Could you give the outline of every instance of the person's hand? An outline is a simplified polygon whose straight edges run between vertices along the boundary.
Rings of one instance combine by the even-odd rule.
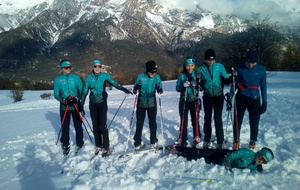
[[[262,105],[261,105],[259,110],[260,114],[264,114],[266,112],[267,108],[267,102],[262,102]]]
[[[140,90],[142,85],[140,84],[142,83],[137,83],[139,84],[136,84],[133,90],[133,93],[136,94],[138,90],[139,92]]]
[[[68,98],[66,99],[67,105],[72,106],[78,102],[77,97],[72,97],[74,98]]]
[[[192,80],[194,81],[191,81],[191,85],[194,87],[198,86],[197,85],[197,81],[196,80]]]
[[[126,89],[125,87],[124,91],[126,94],[130,94],[133,95],[133,93],[130,89]]]
[[[163,92],[163,90],[160,84],[158,84],[156,88],[158,94],[162,94]]]
[[[185,88],[189,87],[190,86],[190,82],[189,81],[185,81],[183,85]]]

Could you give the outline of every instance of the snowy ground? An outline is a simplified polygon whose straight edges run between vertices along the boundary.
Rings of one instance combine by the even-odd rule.
[[[275,159],[264,167],[264,173],[251,173],[246,170],[236,170],[232,173],[228,172],[221,166],[209,165],[202,159],[195,161],[188,161],[184,158],[171,155],[165,155],[158,153],[152,153],[134,156],[130,158],[119,159],[118,156],[124,153],[124,149],[128,146],[127,152],[131,152],[133,148],[133,137],[135,126],[132,127],[128,145],[126,144],[130,127],[129,125],[133,108],[134,96],[128,96],[109,129],[112,154],[109,158],[105,159],[100,156],[93,158],[94,147],[85,132],[85,145],[82,151],[75,157],[70,154],[62,165],[64,160],[60,147],[55,145],[60,126],[60,122],[58,112],[59,104],[53,97],[49,100],[41,100],[40,94],[53,91],[25,91],[23,101],[15,103],[9,96],[9,91],[0,91],[0,126],[1,130],[0,137],[0,189],[4,190],[33,189],[78,189],[82,190],[97,189],[186,189],[279,189],[298,189],[300,182],[299,150],[300,122],[300,102],[299,98],[300,90],[300,72],[280,72],[271,74],[268,78],[268,109],[261,119],[257,150],[265,146],[274,150]],[[161,96],[162,104],[162,119],[164,132],[163,136],[160,124],[159,111],[157,116],[159,142],[166,145],[174,143],[178,135],[179,122],[178,109],[179,94],[175,90],[175,81],[163,82],[165,93]],[[109,99],[108,124],[110,122],[125,95],[120,91],[114,89],[109,92]],[[241,146],[247,147],[249,140],[249,131],[248,118],[245,117],[241,133]],[[227,148],[231,148],[232,138],[232,130],[230,125],[227,129],[227,114],[224,109],[223,119],[225,134],[228,139]],[[149,144],[149,135],[148,123],[146,119],[143,136],[145,144]],[[203,112],[200,114],[201,132],[203,132]],[[87,104],[85,108],[88,122],[91,123]],[[74,132],[72,126],[71,139],[74,147]],[[201,181],[197,179],[215,179],[212,181]],[[190,126],[190,142],[192,136]],[[60,174],[63,167],[64,173]]]

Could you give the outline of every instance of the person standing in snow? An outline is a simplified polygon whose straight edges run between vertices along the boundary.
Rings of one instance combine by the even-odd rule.
[[[132,92],[125,88],[110,77],[110,75],[104,72],[101,72],[102,68],[102,62],[99,60],[93,60],[92,63],[92,74],[88,75],[85,79],[81,100],[83,113],[84,115],[84,109],[83,109],[86,97],[90,90],[89,101],[89,108],[92,121],[94,137],[95,137],[95,143],[97,148],[95,154],[97,155],[103,148],[102,155],[103,157],[108,156],[111,154],[109,142],[109,135],[106,122],[107,122],[107,110],[108,112],[107,99],[108,95],[105,89],[106,83],[107,82],[119,90],[123,91],[127,94],[132,94]]]
[[[71,73],[72,68],[71,63],[67,60],[63,60],[59,63],[62,70],[62,74],[54,79],[54,98],[60,102],[60,115],[62,123],[61,129],[62,133],[60,140],[62,144],[63,154],[66,155],[69,153],[70,149],[69,142],[70,138],[69,135],[70,117],[72,116],[75,129],[76,133],[76,145],[78,150],[84,145],[83,136],[82,121],[79,114],[81,114],[76,109],[76,105],[78,109],[79,103],[82,90],[82,82],[79,76]]]
[[[234,140],[233,145],[233,149],[238,149],[240,146],[240,132],[243,119],[246,108],[249,112],[250,132],[250,139],[249,148],[252,149],[256,148],[256,143],[258,134],[259,122],[261,114],[265,113],[267,106],[267,96],[266,73],[266,69],[264,66],[257,64],[258,58],[258,54],[256,51],[250,50],[247,54],[245,63],[237,67],[237,80],[235,80],[237,88],[237,92],[235,101],[236,101],[235,117],[234,121],[233,130]]]
[[[136,116],[137,120],[136,125],[136,131],[134,137],[134,142],[135,150],[137,151],[143,148],[144,144],[142,142],[142,133],[146,112],[147,112],[149,122],[150,132],[150,148],[153,149],[157,148],[157,144],[158,140],[156,136],[157,128],[156,118],[157,112],[156,92],[161,95],[163,92],[162,82],[160,76],[156,74],[157,70],[157,65],[155,61],[151,60],[151,61],[146,62],[146,72],[138,75],[135,81],[134,86],[134,94],[138,94],[137,107]]]
[[[201,87],[204,91],[203,95],[204,115],[204,139],[203,148],[209,148],[211,139],[212,127],[211,128],[212,113],[214,110],[214,118],[215,128],[217,140],[217,149],[222,149],[223,147],[224,135],[222,119],[223,106],[224,102],[224,93],[223,91],[224,85],[229,85],[232,81],[232,77],[229,78],[225,69],[223,65],[220,63],[215,62],[216,56],[216,52],[212,49],[208,49],[205,53],[204,58],[205,62],[198,69],[199,74],[200,72],[201,78]]]
[[[178,156],[183,156],[189,160],[198,159],[204,157],[206,164],[211,164],[224,165],[227,170],[232,171],[233,168],[244,169],[250,169],[251,172],[257,171],[262,172],[263,170],[262,164],[266,164],[270,162],[270,161],[274,159],[274,155],[271,149],[265,147],[256,153],[249,149],[241,148],[237,150],[221,149],[200,149],[176,146],[176,150],[178,151]]]
[[[176,91],[180,93],[179,108],[179,112],[181,120],[180,129],[179,140],[174,144],[178,144],[182,146],[188,146],[188,135],[187,131],[188,117],[188,111],[190,111],[191,121],[192,123],[194,136],[193,141],[193,146],[196,147],[200,142],[201,132],[200,134],[198,117],[201,103],[198,97],[199,87],[197,80],[197,73],[195,69],[195,59],[189,57],[184,60],[182,67],[182,73],[178,77],[176,84]]]

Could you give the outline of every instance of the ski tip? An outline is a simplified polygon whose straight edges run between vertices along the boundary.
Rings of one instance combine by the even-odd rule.
[[[127,154],[123,155],[121,155],[117,158],[122,158],[129,157],[129,155]]]

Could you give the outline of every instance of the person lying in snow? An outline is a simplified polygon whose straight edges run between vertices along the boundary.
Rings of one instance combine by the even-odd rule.
[[[187,158],[189,160],[198,159],[203,157],[206,163],[211,164],[224,165],[227,170],[232,171],[233,168],[244,169],[250,169],[251,172],[256,171],[263,172],[262,164],[266,164],[273,160],[274,155],[271,149],[265,147],[255,153],[254,151],[245,148],[241,148],[237,150],[221,149],[202,149],[192,148],[180,146],[176,146],[176,150],[178,151],[178,156],[182,156]]]

